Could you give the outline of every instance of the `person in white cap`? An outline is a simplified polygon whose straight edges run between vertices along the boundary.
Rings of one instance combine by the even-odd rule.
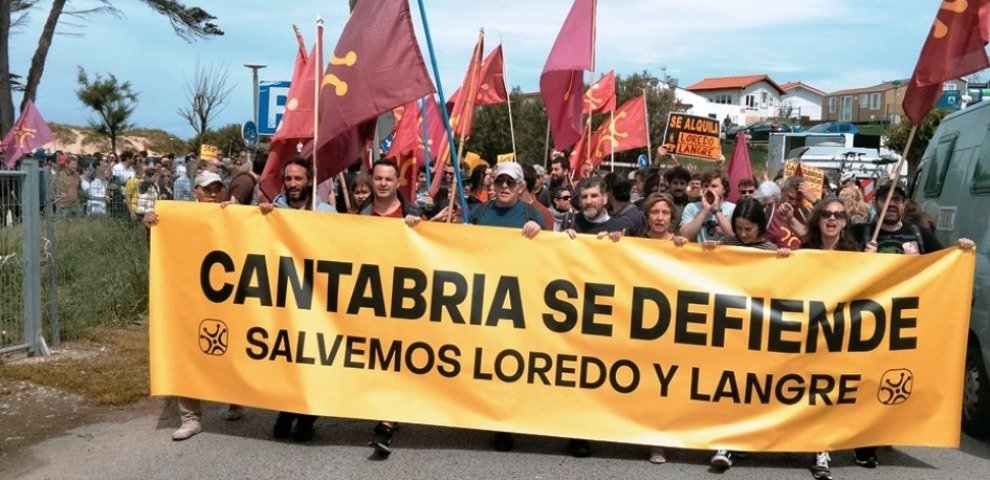
[[[470,223],[489,226],[497,226],[523,229],[523,234],[528,238],[534,238],[544,226],[542,217],[536,209],[527,203],[520,201],[520,197],[526,187],[524,175],[521,165],[515,162],[505,162],[497,165],[494,172],[494,179],[492,183],[494,197],[474,208],[470,213]]]
[[[187,439],[201,432],[202,400],[184,397],[177,397],[178,408],[180,412],[181,424],[179,428],[172,433],[172,440],[179,441]],[[205,172],[196,177],[193,193],[195,202],[218,203],[224,198],[224,185],[221,177],[217,173]],[[224,418],[228,421],[234,421],[243,417],[243,407],[230,404]],[[155,211],[148,211],[143,218],[143,223],[150,229],[159,223],[159,217]]]

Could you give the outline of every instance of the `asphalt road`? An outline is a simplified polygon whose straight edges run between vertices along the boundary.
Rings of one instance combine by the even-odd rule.
[[[502,453],[490,449],[491,433],[405,424],[397,432],[392,457],[383,461],[372,458],[371,448],[366,446],[373,423],[359,420],[319,419],[315,438],[307,444],[269,439],[274,413],[249,409],[243,420],[224,422],[220,406],[209,405],[203,419],[204,432],[181,443],[169,438],[178,421],[174,406],[158,399],[158,407],[140,412],[121,412],[119,421],[87,425],[18,452],[0,467],[0,479],[286,479],[299,478],[344,479],[504,479],[647,478],[680,479],[716,478],[761,479],[810,479],[811,454],[757,454],[738,461],[732,469],[722,474],[708,469],[709,451],[668,450],[668,464],[658,465],[647,463],[647,447],[593,442],[593,456],[582,460],[565,455],[563,439],[517,435],[515,451]],[[834,479],[990,479],[990,442],[963,437],[961,449],[885,448],[879,451],[881,466],[873,471],[854,466],[850,451],[832,453]]]

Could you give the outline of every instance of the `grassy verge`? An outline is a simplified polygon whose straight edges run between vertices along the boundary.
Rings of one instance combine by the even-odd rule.
[[[87,333],[88,338],[64,344],[62,351],[58,356],[40,361],[28,361],[0,367],[0,381],[28,381],[81,395],[93,402],[104,405],[124,405],[146,398],[149,394],[148,336],[145,326],[133,326],[121,329],[93,329]]]

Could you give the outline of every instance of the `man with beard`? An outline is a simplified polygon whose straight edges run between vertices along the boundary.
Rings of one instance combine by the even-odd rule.
[[[575,217],[574,226],[566,231],[570,238],[575,239],[577,233],[588,234],[595,234],[600,238],[607,236],[614,240],[618,240],[629,226],[626,222],[621,219],[610,216],[606,208],[608,197],[604,180],[596,177],[590,177],[579,182],[575,189],[578,194],[581,211]]]
[[[893,186],[894,191],[886,212],[880,212],[887,195],[892,187],[888,184],[877,188],[875,196],[875,205],[879,215],[883,216],[876,242],[871,242],[874,225],[870,223],[866,223],[854,225],[855,237],[870,250],[874,249],[880,253],[890,253],[912,255],[930,253],[944,248],[931,231],[921,226],[906,220],[905,215],[905,209],[907,197],[903,188],[898,185]]]
[[[544,205],[549,205],[551,202],[550,192],[559,187],[571,187],[571,182],[570,178],[571,174],[569,160],[561,156],[552,158],[550,165],[550,180],[549,187],[539,199]]]
[[[336,212],[335,207],[313,198],[313,172],[311,163],[299,157],[295,157],[285,164],[282,170],[283,184],[283,191],[277,195],[271,203],[265,202],[259,203],[260,210],[265,214],[272,212],[275,208],[290,208],[300,210],[312,210],[321,212],[332,213]],[[314,425],[317,417],[313,415],[282,411],[278,413],[272,432],[273,437],[277,439],[285,439],[291,435],[297,442],[305,442],[311,440],[314,435]]]
[[[687,192],[687,188],[692,179],[691,174],[688,170],[680,166],[675,166],[667,171],[663,177],[667,184],[668,191],[672,196],[678,209],[681,210],[691,201]]]
[[[266,202],[259,203],[259,207],[263,213],[267,214],[275,208],[291,208],[301,210],[312,210],[324,212],[336,212],[333,207],[316,199],[315,206],[312,196],[313,169],[311,163],[299,157],[296,157],[287,162],[282,170],[283,184],[283,191],[276,196],[270,203]]]

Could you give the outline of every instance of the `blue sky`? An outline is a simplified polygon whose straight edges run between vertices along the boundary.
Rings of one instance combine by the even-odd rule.
[[[870,85],[893,79],[909,77],[941,1],[937,0],[746,0],[710,0],[706,2],[663,0],[598,0],[597,70],[629,74],[646,69],[658,75],[662,66],[685,87],[705,77],[767,73],[778,82],[801,81],[826,91]],[[226,65],[233,92],[215,127],[252,118],[252,80],[245,63],[267,64],[260,76],[262,80],[289,80],[296,48],[291,24],[299,24],[310,46],[317,14],[327,22],[326,45],[332,47],[347,17],[347,0],[185,0],[186,5],[199,5],[217,17],[225,36],[188,43],[174,35],[169,23],[139,2],[117,1],[124,17],[94,16],[80,27],[60,26],[60,32],[82,35],[58,35],[53,42],[36,104],[47,121],[84,125],[89,114],[75,97],[77,65],[91,73],[113,74],[132,83],[140,98],[133,120],[140,126],[164,129],[187,139],[194,132],[175,111],[186,104],[185,81],[194,74],[196,63]],[[539,74],[572,0],[425,0],[445,92],[452,92],[460,81],[480,26],[485,28],[488,49],[502,40],[506,57],[508,82],[528,90],[537,90]],[[47,10],[37,10],[30,24],[12,36],[10,46],[12,71],[25,75]],[[415,0],[411,9],[426,61],[430,61]],[[75,0],[69,5],[85,6],[88,0]]]

